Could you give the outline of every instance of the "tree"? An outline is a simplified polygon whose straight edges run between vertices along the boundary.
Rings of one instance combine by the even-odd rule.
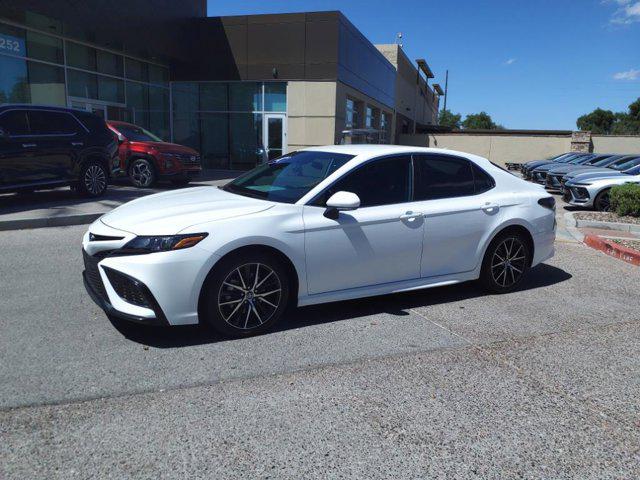
[[[598,107],[597,109],[588,114],[583,115],[577,119],[576,125],[580,130],[587,131],[597,134],[610,134],[615,120],[615,116],[613,112],[609,110],[604,110]]]
[[[477,114],[471,114],[467,115],[465,119],[462,123],[463,129],[482,129],[491,130],[499,128],[493,121],[490,115],[483,111]]]
[[[614,135],[640,135],[640,121],[634,120],[633,115],[623,112],[617,112],[614,116],[614,122],[612,127],[610,133]]]
[[[461,115],[452,113],[450,110],[446,109],[447,110],[441,110],[439,114],[439,125],[442,126],[450,127],[453,129],[459,129],[461,124]]]

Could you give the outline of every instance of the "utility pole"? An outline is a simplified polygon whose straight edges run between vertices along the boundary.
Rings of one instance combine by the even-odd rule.
[[[443,110],[446,110],[447,108],[448,89],[448,70],[446,70],[445,85],[444,106]]]

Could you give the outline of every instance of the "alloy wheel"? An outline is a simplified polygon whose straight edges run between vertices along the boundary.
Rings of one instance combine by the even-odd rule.
[[[153,177],[153,173],[150,166],[147,162],[143,161],[139,161],[134,163],[131,170],[131,177],[134,183],[138,186],[142,187],[146,187],[150,185],[152,181]]]
[[[491,271],[492,277],[496,284],[504,288],[508,288],[518,282],[522,276],[526,265],[526,249],[523,243],[517,238],[509,237],[502,241],[495,249],[491,262]]]
[[[606,192],[598,196],[596,208],[598,211],[607,212],[610,210],[610,196],[609,192]]]
[[[98,195],[105,189],[106,185],[106,176],[103,168],[98,165],[90,165],[85,172],[83,181],[87,191],[93,195]]]
[[[282,294],[282,288],[280,280],[275,271],[267,265],[262,263],[248,263],[238,267],[228,274],[222,284],[218,293],[218,310],[223,320],[232,327],[242,330],[249,330],[259,327],[270,320],[280,305]]]

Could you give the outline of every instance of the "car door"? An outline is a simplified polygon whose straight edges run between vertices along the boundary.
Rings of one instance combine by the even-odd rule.
[[[414,198],[421,202],[417,208],[424,212],[425,218],[423,250],[421,264],[421,277],[431,277],[472,271],[478,263],[480,250],[483,240],[499,220],[501,206],[492,191],[495,184],[492,178],[475,164],[464,158],[451,155],[433,154],[414,155]]]
[[[423,218],[410,200],[411,162],[410,156],[401,156],[378,158],[358,167],[333,184],[302,209],[305,228],[305,247],[308,288],[310,293],[314,294],[419,278],[423,233]],[[331,195],[339,191],[348,191],[359,195],[361,206],[354,210],[340,212],[336,219],[325,217],[326,202]]]
[[[26,112],[25,110],[16,109],[14,110],[8,110],[0,114],[0,127],[5,134],[0,139],[0,178],[1,186],[7,188],[24,183],[28,183],[28,159],[33,153],[29,143],[29,130]]]
[[[83,144],[80,125],[70,113],[50,110],[29,110],[28,115],[31,134],[31,142],[34,146],[34,161],[37,168],[34,173],[40,181],[49,182],[65,181],[70,178],[75,157]]]

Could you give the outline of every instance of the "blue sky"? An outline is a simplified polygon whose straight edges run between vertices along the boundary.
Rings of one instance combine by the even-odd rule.
[[[616,111],[626,110],[629,103],[640,97],[640,0],[438,0],[408,0],[400,1],[378,0],[208,0],[209,16],[332,10],[340,10],[374,43],[392,43],[397,32],[402,32],[405,52],[413,59],[424,57],[436,75],[435,81],[444,85],[445,70],[449,68],[449,91],[448,108],[464,115],[485,110],[498,122],[509,128],[544,129],[574,129],[576,117],[599,107]]]

